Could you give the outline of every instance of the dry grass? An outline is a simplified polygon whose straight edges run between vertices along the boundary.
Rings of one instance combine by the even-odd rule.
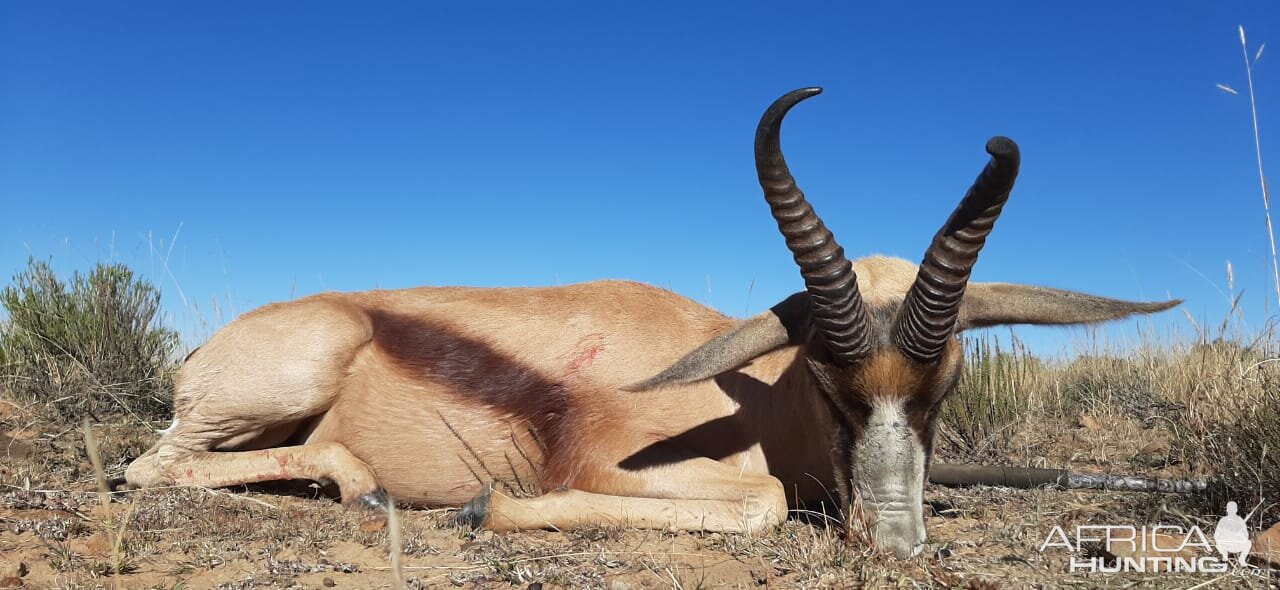
[[[1037,405],[1042,388],[1039,380],[1046,376],[1044,366],[1016,342],[1011,351],[1002,350],[997,342],[986,340],[974,340],[968,347],[967,362],[958,389],[943,407],[940,416],[940,435],[948,448],[968,460],[980,462],[1000,459],[999,454],[1007,449],[1029,410]]]
[[[1275,451],[1280,443],[1280,383],[1280,341],[1270,332],[1247,341],[1200,337],[1185,345],[1169,340],[1148,343],[1127,354],[1084,355],[1067,362],[1043,362],[1020,351],[1002,352],[990,344],[974,345],[964,382],[941,414],[944,454],[955,460],[1062,466],[1088,459],[1106,471],[1118,466],[1153,468],[1164,477],[1213,475],[1217,485],[1205,498],[1206,508],[1227,497],[1249,506],[1263,497],[1280,498],[1280,468]],[[1065,444],[1060,429],[1074,429],[1083,445]]]

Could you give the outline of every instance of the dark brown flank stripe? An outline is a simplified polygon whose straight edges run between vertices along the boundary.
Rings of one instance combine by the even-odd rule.
[[[384,310],[370,311],[373,322],[373,344],[382,351],[406,374],[413,378],[444,386],[455,393],[527,422],[547,450],[539,477],[544,490],[568,486],[572,472],[574,415],[567,389],[563,383],[550,379],[479,341],[459,334],[447,326]]]

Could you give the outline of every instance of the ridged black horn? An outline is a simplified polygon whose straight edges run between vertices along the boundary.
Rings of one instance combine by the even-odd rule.
[[[991,159],[926,251],[915,281],[907,295],[897,322],[895,338],[900,349],[911,358],[924,363],[936,361],[941,354],[957,323],[961,302],[972,270],[982,248],[1011,192],[1019,170],[1020,154],[1018,147],[1011,139],[997,136],[989,140],[986,147]]]
[[[784,159],[780,145],[780,127],[785,114],[798,102],[821,93],[821,88],[805,88],[790,92],[774,102],[763,115],[757,130],[755,142],[755,156],[759,180],[778,226],[801,271],[811,300],[812,320],[836,363],[851,366],[870,353],[870,338],[866,314],[852,266],[834,237],[814,211],[795,182]]]

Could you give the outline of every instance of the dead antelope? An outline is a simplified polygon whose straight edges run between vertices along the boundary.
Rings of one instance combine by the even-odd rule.
[[[986,143],[991,159],[917,265],[901,259],[871,256],[851,263],[795,184],[779,148],[780,123],[791,106],[821,91],[810,87],[784,95],[765,112],[757,130],[754,157],[766,198],[807,288],[745,322],[734,320],[672,292],[633,282],[606,281],[551,288],[433,288],[322,294],[258,309],[225,326],[188,359],[176,378],[175,423],[125,474],[130,486],[193,485],[216,487],[271,480],[304,479],[336,482],[344,504],[383,506],[389,496],[417,506],[465,506],[460,518],[473,525],[502,531],[611,524],[649,528],[751,532],[777,525],[798,502],[837,496],[844,508],[861,498],[877,546],[900,556],[915,555],[923,546],[922,492],[938,408],[956,383],[963,362],[959,331],[1003,324],[1080,324],[1169,309],[1179,302],[1136,303],[1041,287],[967,281],[1013,186],[1020,162],[1016,143],[1000,136]],[[535,487],[547,493],[523,498],[503,490]]]

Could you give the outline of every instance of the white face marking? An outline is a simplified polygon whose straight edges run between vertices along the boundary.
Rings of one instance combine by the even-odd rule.
[[[873,534],[879,547],[899,557],[910,557],[921,553],[926,536],[923,521],[923,481],[925,461],[925,451],[917,435],[910,427],[901,401],[888,400],[874,402],[868,421],[860,439],[855,443],[853,471],[856,485],[862,497],[865,511],[873,517]]]

